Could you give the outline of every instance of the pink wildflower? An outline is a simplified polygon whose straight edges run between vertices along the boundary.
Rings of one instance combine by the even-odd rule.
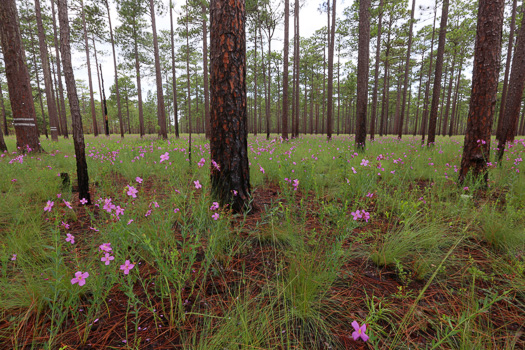
[[[83,286],[86,282],[85,279],[90,276],[88,272],[83,272],[79,271],[75,273],[75,278],[71,279],[71,284],[79,283],[79,286]]]
[[[54,205],[54,202],[52,201],[47,201],[47,203],[44,209],[44,211],[46,211],[50,212],[52,209]]]
[[[355,342],[356,341],[360,338],[364,341],[366,342],[369,338],[365,333],[366,331],[366,324],[364,324],[361,326],[360,327],[357,321],[353,321],[352,324],[353,327],[355,331],[351,334]]]
[[[133,264],[128,260],[127,259],[123,265],[120,265],[120,269],[123,270],[125,275],[128,275],[130,270],[136,265]]]

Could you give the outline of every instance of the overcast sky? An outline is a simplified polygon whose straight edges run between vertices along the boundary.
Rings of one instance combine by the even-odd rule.
[[[325,14],[320,14],[317,10],[322,1],[320,0],[305,0],[300,12],[300,35],[303,37],[309,37],[317,30],[326,25],[327,18]],[[114,79],[114,71],[110,44],[97,46],[97,50],[103,49],[107,54],[106,56],[98,56],[99,63],[102,63],[102,68],[105,80],[106,94],[109,95],[109,86],[113,85]],[[74,71],[76,79],[81,79],[85,81],[87,86],[87,69],[85,66],[85,53],[74,49],[73,54]],[[170,29],[169,13],[167,10],[165,15],[156,17],[157,31]],[[272,48],[276,50],[282,50],[283,25],[282,24],[277,29],[272,42]],[[417,10],[414,17],[425,19],[424,21],[417,24],[416,30],[423,25],[431,23],[433,14],[428,11],[421,13],[421,11]],[[338,18],[342,18],[344,9],[348,7],[352,4],[353,0],[344,0],[343,2],[338,1],[336,7]],[[113,29],[121,24],[119,20],[114,2],[110,1]],[[155,87],[154,76],[153,78],[147,78],[143,85],[143,94]],[[94,65],[94,59],[91,60],[92,70],[92,78],[94,82],[94,89],[98,98],[98,84],[96,78],[96,69]],[[180,13],[184,1],[174,1],[175,5],[174,21],[176,21],[177,14]],[[433,4],[434,0],[416,0],[416,9],[420,6],[428,6]],[[293,31],[293,16],[290,18],[290,39],[292,39]],[[274,2],[278,5],[280,10],[284,10],[284,2],[278,0]],[[161,0],[168,9],[169,0]],[[120,62],[119,52],[117,47],[117,62]],[[150,24],[150,20],[146,19],[147,23]],[[406,6],[411,6],[411,2]]]

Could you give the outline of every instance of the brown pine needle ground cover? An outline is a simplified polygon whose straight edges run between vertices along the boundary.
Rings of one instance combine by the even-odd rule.
[[[354,153],[352,137],[335,138],[329,145],[322,138],[304,137],[286,142],[250,139],[251,177],[254,209],[245,215],[234,215],[225,208],[215,209],[209,194],[209,157],[206,143],[201,139],[189,167],[185,139],[165,141],[131,139],[89,139],[88,156],[94,206],[83,206],[75,192],[63,186],[57,174],[66,172],[75,179],[71,143],[43,143],[48,154],[19,158],[13,153],[0,158],[0,258],[0,348],[11,349],[384,349],[472,349],[477,348],[516,349],[525,348],[525,216],[525,180],[519,171],[525,147],[523,139],[508,152],[502,167],[490,167],[490,188],[472,181],[458,188],[454,166],[459,166],[460,139],[441,139],[431,151],[419,146],[419,140],[384,138],[369,146],[364,154]],[[368,342],[352,338],[352,321],[367,325]],[[104,243],[110,243],[113,260],[106,266],[102,260]],[[84,285],[70,283],[77,271],[89,273]],[[126,275],[120,267],[127,260],[134,265]],[[65,241],[67,234],[74,236],[74,244]],[[54,202],[50,211],[43,211],[49,201]],[[130,193],[130,186],[137,190],[135,199]]]

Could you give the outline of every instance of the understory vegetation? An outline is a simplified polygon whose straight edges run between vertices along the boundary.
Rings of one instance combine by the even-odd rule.
[[[161,140],[133,137],[85,137],[93,206],[83,205],[76,191],[75,161],[72,140],[41,141],[46,154],[3,153],[0,160],[0,347],[16,349],[426,349],[516,349],[525,348],[525,212],[524,139],[518,139],[506,150],[501,164],[489,163],[489,183],[469,179],[461,186],[457,184],[463,137],[439,138],[433,147],[422,146],[419,138],[383,137],[369,143],[365,152],[354,151],[354,137],[336,136],[327,144],[325,136],[303,136],[283,143],[278,136],[269,140],[251,137],[248,141],[252,195],[251,211],[235,215],[227,207],[219,207],[211,196],[209,146],[203,136],[195,138],[190,162],[187,134],[178,139]],[[352,321],[367,325],[368,342],[352,339]],[[16,149],[14,136],[5,138],[9,149]]]

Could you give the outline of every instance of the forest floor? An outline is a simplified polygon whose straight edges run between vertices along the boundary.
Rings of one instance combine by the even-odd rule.
[[[83,205],[76,191],[74,151],[71,140],[41,141],[46,153],[25,155],[3,153],[0,163],[0,349],[478,349],[525,349],[525,180],[523,164],[525,140],[519,138],[506,152],[501,165],[490,163],[488,187],[469,178],[463,185],[456,184],[462,149],[462,138],[440,138],[431,149],[421,145],[420,139],[384,137],[368,143],[365,152],[354,151],[354,137],[337,136],[328,144],[324,136],[305,136],[285,142],[250,137],[249,142],[253,209],[242,215],[217,206],[211,196],[209,146],[202,136],[196,138],[190,163],[186,135],[177,140],[141,139],[135,136],[85,139],[93,205]],[[366,326],[367,341],[355,340],[353,322]],[[63,183],[59,174],[68,173],[73,183]],[[14,149],[14,137],[6,137],[9,150]]]

